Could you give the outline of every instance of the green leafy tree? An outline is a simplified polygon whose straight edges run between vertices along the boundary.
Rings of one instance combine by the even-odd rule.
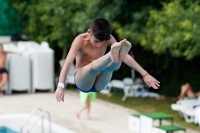
[[[26,0],[22,2],[20,1],[15,1],[14,6],[21,14],[21,19],[25,28],[25,32],[31,39],[39,42],[44,40],[50,42],[51,45],[57,45],[61,48],[62,48],[64,53],[68,52],[65,50],[69,49],[74,38],[77,34],[78,33],[82,32],[84,28],[81,27],[81,23],[83,23],[85,18],[82,15],[86,7],[85,1],[83,0],[75,0],[77,1],[71,0],[61,0],[57,1],[53,0],[32,0],[30,1]]]
[[[133,1],[125,0],[121,1],[117,0],[95,0],[97,1],[89,0],[61,0],[57,1],[53,0],[17,0],[13,2],[12,0],[7,0],[20,12],[21,20],[25,28],[25,32],[32,40],[41,41],[46,40],[52,45],[59,45],[60,49],[61,47],[65,53],[69,48],[74,37],[79,34],[86,31],[89,27],[92,20],[97,17],[103,17],[111,21],[113,28],[113,32],[118,38],[118,33],[120,39],[132,37],[133,32],[132,28],[127,30],[131,32],[128,35],[125,30],[124,32],[122,27],[129,27],[125,25],[132,24],[137,21],[137,23],[132,27],[137,28],[137,32],[143,26],[144,22],[143,15],[149,11],[145,8],[152,9],[149,7],[154,7],[159,6],[160,0],[151,0],[147,2],[144,0]],[[141,19],[143,22],[141,24]],[[138,12],[142,11],[142,13]]]
[[[49,42],[51,48],[55,49],[55,54],[63,54],[63,58],[65,57],[70,47],[72,42],[77,35],[81,33],[86,32],[89,27],[92,20],[97,17],[103,17],[109,20],[112,25],[112,33],[118,41],[122,39],[127,38],[133,45],[133,47],[135,58],[148,72],[155,76],[162,83],[161,88],[162,94],[173,95],[177,95],[179,90],[172,94],[174,88],[179,88],[182,81],[189,81],[194,86],[198,84],[195,79],[197,79],[198,75],[194,75],[197,71],[199,67],[197,63],[198,58],[199,42],[198,38],[199,34],[199,6],[196,2],[188,0],[178,0],[174,1],[166,0],[136,0],[132,1],[128,0],[57,0],[59,1],[51,0],[8,0],[20,14],[21,22],[24,28],[24,33],[28,35],[30,39],[38,42],[45,41]],[[121,77],[123,77],[130,73],[130,69],[127,69],[122,63],[122,68],[118,72]],[[58,60],[62,57],[59,55],[55,60],[56,64],[58,64]],[[192,60],[186,61],[182,58],[173,58],[176,57],[183,57]],[[186,80],[188,76],[190,80]],[[179,78],[179,82],[175,80]],[[193,71],[188,71],[192,68]]]
[[[141,37],[141,43],[145,48],[150,49],[155,52],[155,53],[160,54],[168,52],[173,56],[176,57],[184,57],[188,60],[200,55],[200,37],[199,39],[200,33],[200,16],[199,18],[200,11],[200,7],[199,2],[195,2],[188,0],[185,2],[181,2],[181,0],[178,0],[167,3],[164,4],[164,8],[161,11],[157,10],[151,10],[150,13],[150,17],[147,23],[145,34]]]
[[[9,3],[5,0],[0,0],[0,15],[1,13],[0,18],[0,35],[14,35],[21,34],[22,30],[22,28],[19,22],[18,15],[17,11],[12,8]]]

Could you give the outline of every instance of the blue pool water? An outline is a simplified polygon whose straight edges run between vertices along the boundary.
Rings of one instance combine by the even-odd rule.
[[[5,126],[0,126],[0,133],[19,133]]]

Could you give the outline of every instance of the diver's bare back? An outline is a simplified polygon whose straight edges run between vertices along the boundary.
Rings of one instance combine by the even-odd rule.
[[[106,43],[100,47],[93,47],[89,41],[87,36],[86,33],[84,33],[80,35],[77,37],[81,38],[82,42],[79,44],[81,45],[79,50],[76,56],[76,70],[78,70],[92,62],[92,61],[97,59],[104,55],[106,51],[106,49],[108,45],[108,43]]]

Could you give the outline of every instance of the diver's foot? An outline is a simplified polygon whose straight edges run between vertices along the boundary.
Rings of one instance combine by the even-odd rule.
[[[114,62],[115,63],[119,61],[119,54],[120,48],[121,48],[123,44],[119,42],[114,43],[111,47],[111,54],[112,62]]]
[[[131,47],[132,46],[130,42],[129,42],[125,39],[120,42],[123,44],[119,52],[119,60],[123,61],[128,53]]]

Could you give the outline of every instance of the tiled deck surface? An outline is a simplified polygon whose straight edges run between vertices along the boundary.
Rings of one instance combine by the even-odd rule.
[[[128,129],[128,118],[130,114],[137,113],[136,111],[126,108],[97,99],[96,101],[92,102],[92,106],[91,113],[92,120],[87,120],[85,116],[85,112],[82,114],[81,119],[77,119],[75,114],[77,110],[79,110],[82,106],[79,101],[78,93],[74,92],[65,92],[65,102],[58,103],[55,99],[54,93],[46,92],[31,94],[23,93],[19,94],[5,95],[4,97],[0,97],[0,115],[6,114],[10,114],[29,113],[35,108],[39,107],[50,112],[53,122],[62,126],[77,133],[134,133]],[[187,133],[200,133],[200,132],[191,130],[192,129],[187,129]]]

